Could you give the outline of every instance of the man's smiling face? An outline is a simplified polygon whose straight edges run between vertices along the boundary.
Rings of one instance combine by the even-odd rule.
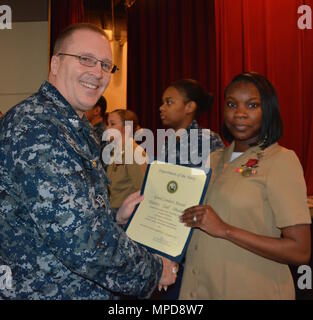
[[[110,81],[111,74],[102,70],[100,62],[97,62],[96,66],[90,67],[81,65],[77,57],[62,55],[58,56],[56,55],[52,57],[51,66],[51,70],[54,80],[52,84],[57,88],[64,97],[72,106],[79,116],[82,117],[83,113],[93,108],[104,91],[107,87]],[[109,41],[105,37],[98,33],[90,30],[76,30],[66,42],[61,52],[68,54],[90,56],[105,61],[112,61],[112,54]]]

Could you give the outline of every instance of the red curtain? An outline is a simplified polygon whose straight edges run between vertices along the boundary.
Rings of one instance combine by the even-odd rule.
[[[158,110],[161,100],[162,92],[171,81],[184,77],[190,77],[199,80],[206,88],[214,93],[215,103],[211,111],[201,117],[200,124],[219,132],[222,124],[222,112],[223,90],[234,75],[249,70],[257,71],[267,76],[274,85],[278,93],[284,125],[284,135],[280,143],[296,152],[303,166],[309,194],[313,194],[313,133],[312,122],[313,116],[310,91],[313,81],[313,30],[299,30],[297,24],[299,16],[297,12],[300,5],[307,4],[313,9],[313,0],[172,0],[139,0],[128,10],[128,107],[140,115],[143,126],[154,130],[161,127]]]
[[[140,117],[142,126],[154,130],[161,127],[161,122],[159,116],[159,108],[162,98],[162,93],[171,82],[180,78],[196,78],[210,91],[215,91],[215,63],[211,56],[215,53],[214,26],[213,14],[214,10],[214,2],[206,0],[138,0],[128,11],[128,66],[127,97],[128,107],[136,112]],[[203,115],[200,122],[206,126],[210,126],[213,130],[219,130],[219,118],[216,104],[211,111]]]
[[[299,16],[298,7],[303,4],[310,5],[313,9],[313,1],[289,0],[215,0],[216,39],[216,61],[220,71],[216,75],[219,86],[217,91],[219,106],[222,102],[223,90],[234,75],[243,71],[252,70],[265,74],[274,85],[278,94],[284,126],[284,134],[280,142],[285,147],[295,150],[303,166],[309,194],[313,194],[313,133],[312,122],[313,116],[310,90],[313,82],[313,30],[300,30],[297,24]]]
[[[51,3],[51,24],[50,55],[52,55],[54,43],[59,33],[66,27],[71,24],[84,22],[84,0],[66,0],[68,1],[60,0],[52,0]]]

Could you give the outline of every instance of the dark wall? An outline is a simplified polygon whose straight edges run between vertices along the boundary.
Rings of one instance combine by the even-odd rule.
[[[5,0],[5,4],[11,7],[12,11],[12,22],[13,22],[46,21],[48,20],[49,6],[49,0],[29,0],[25,1],[17,0]]]

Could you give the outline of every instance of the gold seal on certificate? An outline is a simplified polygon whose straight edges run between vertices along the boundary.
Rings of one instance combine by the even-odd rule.
[[[155,161],[148,166],[144,183],[142,189],[142,193],[144,193],[144,199],[135,210],[129,223],[126,232],[129,237],[135,241],[142,244],[157,253],[165,256],[173,260],[180,262],[191,236],[191,228],[185,226],[180,222],[179,218],[183,211],[190,207],[201,203],[205,194],[211,172],[207,175],[204,170]]]

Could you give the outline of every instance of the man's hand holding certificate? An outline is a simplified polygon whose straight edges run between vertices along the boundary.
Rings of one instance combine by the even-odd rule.
[[[118,211],[116,217],[117,222],[121,225],[125,224],[128,220],[136,205],[143,201],[144,196],[137,192],[132,194],[125,199],[122,205]],[[160,257],[163,265],[163,269],[161,277],[158,286],[160,292],[163,287],[166,291],[169,285],[173,284],[176,280],[178,269],[179,267],[177,263],[167,259],[164,257]]]
[[[205,194],[211,172],[207,175],[203,170],[154,161],[148,168],[142,190],[144,195],[144,199],[135,210],[128,224],[126,233],[133,240],[144,245],[154,252],[164,256],[172,260],[179,262],[183,256],[191,236],[191,228],[187,227],[181,223],[179,218],[185,209],[197,205],[201,203]]]

